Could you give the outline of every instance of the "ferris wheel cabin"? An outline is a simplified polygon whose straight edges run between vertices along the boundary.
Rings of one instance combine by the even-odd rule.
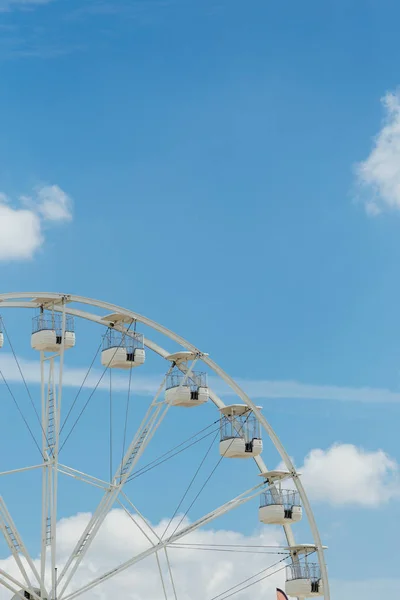
[[[286,578],[285,591],[288,596],[301,599],[306,598],[311,598],[323,596],[323,587],[320,568],[319,564],[308,561],[308,555],[316,550],[316,547],[312,545],[304,545],[290,548],[294,552],[294,562],[286,567]]]
[[[104,367],[123,369],[129,369],[141,366],[145,361],[144,335],[136,332],[120,331],[113,329],[109,329],[103,338],[103,349],[101,355],[101,362]]]
[[[289,472],[279,471],[266,472],[260,475],[265,478],[270,487],[260,495],[259,521],[265,524],[282,525],[292,524],[298,522],[302,519],[302,508],[298,491],[287,489],[282,489],[282,481],[290,476]]]
[[[165,401],[172,406],[188,407],[187,408],[198,406],[208,402],[209,394],[207,383],[207,374],[203,372],[198,372],[184,373],[176,367],[167,375],[166,384]]]
[[[263,447],[260,424],[253,412],[247,405],[242,405],[236,404],[234,405],[226,406],[220,409],[221,414],[220,421],[220,452],[221,456],[229,458],[251,458],[261,454]]]
[[[36,350],[47,352],[60,352],[62,346],[63,336],[63,315],[53,311],[41,309],[39,315],[33,318],[33,323],[31,339],[31,347]],[[70,349],[75,346],[74,318],[70,315],[65,315],[64,350]]]

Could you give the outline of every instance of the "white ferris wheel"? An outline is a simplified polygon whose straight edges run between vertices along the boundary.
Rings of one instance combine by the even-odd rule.
[[[149,578],[149,592],[125,597],[143,600],[225,600],[232,597],[256,599],[255,588],[279,572],[287,595],[294,598],[330,597],[325,554],[311,506],[295,466],[261,410],[231,377],[205,353],[163,326],[135,312],[104,302],[69,294],[24,292],[0,294],[0,351],[13,359],[17,377],[9,381],[10,363],[3,367],[0,354],[0,381],[3,408],[8,401],[15,415],[2,425],[3,437],[10,428],[14,437],[25,439],[27,464],[18,464],[23,453],[1,447],[0,486],[0,522],[3,544],[0,579],[6,598],[40,600],[73,600],[77,598],[118,598],[118,594],[100,592],[121,576],[133,577],[137,569],[150,560],[154,573]],[[182,550],[198,557],[189,563],[194,571],[200,568],[205,553],[239,552],[244,571],[232,572],[218,593],[210,596],[206,585],[203,590],[192,573],[193,589],[181,588],[178,564]],[[279,530],[283,542],[276,545],[200,542],[199,532],[215,526],[219,519],[230,527],[234,514],[244,527]],[[112,565],[96,565],[90,557],[107,519],[117,507],[133,526],[127,537],[124,560],[118,550]],[[75,539],[66,544],[57,525],[71,508],[88,514]],[[138,376],[148,389],[146,397],[135,392]],[[304,544],[295,539],[295,529],[312,537]],[[157,509],[164,520],[163,527],[153,525]],[[264,461],[265,454],[272,465],[283,464],[281,469],[270,470]],[[22,359],[26,346],[35,358],[27,362]],[[213,561],[207,565],[207,582],[212,580]],[[150,379],[143,378],[146,364],[153,371]],[[148,479],[142,490],[139,485],[141,474]],[[76,368],[78,354],[86,369]],[[237,351],[247,350],[239,338]],[[129,544],[130,539],[138,541],[133,551]],[[169,472],[163,475],[160,470],[168,465]],[[23,491],[15,500],[15,488]],[[36,484],[38,499],[32,499]],[[154,373],[162,374],[155,384]],[[265,567],[255,569],[265,559]],[[171,517],[165,524],[166,510]],[[37,541],[32,541],[37,526]],[[32,333],[27,329],[33,319]]]

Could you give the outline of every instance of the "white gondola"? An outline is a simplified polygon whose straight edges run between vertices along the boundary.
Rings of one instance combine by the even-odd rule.
[[[225,406],[220,410],[221,414],[220,423],[220,455],[227,458],[251,458],[261,454],[263,447],[260,424],[251,409],[246,405],[236,405]]]
[[[321,578],[321,574],[319,564],[306,562],[302,563],[298,562],[298,563],[295,562],[287,566],[286,581],[285,589],[288,596],[298,598],[310,598],[323,596],[323,586]]]
[[[50,311],[41,311],[33,320],[33,330],[31,338],[31,347],[36,350],[47,352],[60,352],[62,341],[63,317],[61,314]],[[75,346],[74,318],[70,315],[65,315],[65,322],[64,347],[65,351]]]
[[[302,544],[304,545],[293,546],[287,549],[292,553],[293,560],[292,564],[288,565],[286,569],[286,578],[285,591],[288,596],[301,599],[306,598],[311,598],[323,596],[323,585],[321,576],[321,572],[319,564],[308,561],[308,556],[316,551],[316,546],[312,544]]]
[[[2,320],[0,316],[0,348],[2,348],[4,344],[4,336],[2,326]]]
[[[144,340],[143,335],[135,332],[123,332],[113,329],[109,329],[103,338],[103,348],[101,356],[101,362],[104,367],[123,369],[131,369],[143,365],[145,361],[145,357]]]
[[[289,477],[289,473],[282,471],[273,471],[261,474],[266,480],[270,486],[260,497],[259,521],[265,524],[284,525],[299,522],[302,518],[302,508],[298,491],[287,489],[282,489],[282,484],[283,480]]]
[[[207,384],[207,374],[203,372],[196,372],[194,371],[187,375],[175,367],[172,372],[167,375],[165,398],[166,402],[173,406],[188,407],[188,408],[198,406],[207,402],[209,397],[209,392]]]

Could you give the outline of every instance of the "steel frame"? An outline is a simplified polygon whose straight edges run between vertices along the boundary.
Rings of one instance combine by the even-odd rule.
[[[54,600],[72,600],[154,553],[159,564],[158,552],[165,552],[172,582],[172,576],[166,548],[177,540],[258,494],[264,484],[255,487],[166,539],[160,540],[149,549],[90,582],[74,592],[67,594],[67,588],[108,513],[116,502],[130,474],[164,417],[168,409],[164,402],[158,400],[164,385],[164,380],[114,476],[113,481],[108,483],[66,466],[58,463],[64,356],[64,339],[66,314],[76,316],[130,334],[124,323],[134,321],[148,326],[196,355],[195,362],[200,359],[233,390],[253,412],[275,446],[299,493],[312,533],[320,567],[325,600],[331,600],[323,546],[312,509],[301,481],[293,463],[275,432],[259,409],[237,383],[208,356],[180,336],[142,315],[109,303],[74,295],[40,292],[0,294],[0,308],[37,308],[44,305],[62,314],[62,343],[59,353],[49,356],[41,352],[42,437],[43,465],[13,470],[0,475],[19,472],[26,469],[43,468],[43,487],[41,573],[36,573],[42,596]],[[57,576],[56,553],[57,542],[56,537],[58,478],[59,472],[106,490],[103,498],[59,576]],[[25,584],[0,571],[0,583],[22,598],[17,588],[29,587],[35,600],[41,600],[34,592],[32,583],[20,568]],[[293,562],[298,562],[298,553],[291,525],[285,525],[284,529]],[[167,360],[170,353],[146,337],[145,346]],[[46,588],[46,557],[50,545],[51,580],[50,597]],[[110,315],[100,316],[81,309],[80,305],[91,306],[110,312]],[[210,400],[220,409],[226,406],[219,396],[210,390]],[[262,457],[253,458],[263,474],[268,471]],[[55,382],[54,363],[59,358],[58,386]],[[177,364],[189,377],[194,365],[184,371],[184,365]],[[46,383],[44,364],[49,361],[48,379]],[[16,554],[25,554],[26,548],[21,545],[22,550]],[[0,520],[0,527],[4,531],[4,520]],[[54,432],[51,425],[52,420],[54,414]],[[61,581],[64,585],[57,591]],[[77,309],[70,304],[79,304]],[[250,492],[254,493],[249,497],[245,496]],[[14,556],[17,563],[21,560]],[[0,511],[0,519],[4,513]],[[172,583],[176,599],[175,587]]]

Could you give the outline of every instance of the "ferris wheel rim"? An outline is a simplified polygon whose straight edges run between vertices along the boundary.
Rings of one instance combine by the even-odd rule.
[[[239,396],[244,403],[250,408],[274,445],[292,478],[302,501],[314,540],[314,548],[317,553],[320,567],[324,599],[330,600],[329,582],[324,552],[326,548],[322,543],[312,508],[305,490],[294,464],[274,430],[258,407],[235,380],[205,353],[201,351],[187,340],[161,324],[143,315],[111,303],[79,295],[49,292],[12,292],[0,294],[0,309],[5,308],[39,308],[48,305],[61,313],[61,308],[57,307],[57,303],[64,304],[66,313],[81,318],[109,327],[110,323],[118,330],[118,319],[111,320],[116,314],[147,326],[194,353]],[[81,304],[111,311],[111,314],[101,317],[79,309],[67,308],[70,303]],[[297,549],[303,547],[296,544],[292,531],[292,525],[282,525],[291,551],[292,559],[297,555]],[[168,360],[169,352],[145,336],[145,345],[164,359]],[[217,408],[221,408],[226,405],[210,387],[210,398]],[[254,458],[260,472],[269,472],[261,455]]]

